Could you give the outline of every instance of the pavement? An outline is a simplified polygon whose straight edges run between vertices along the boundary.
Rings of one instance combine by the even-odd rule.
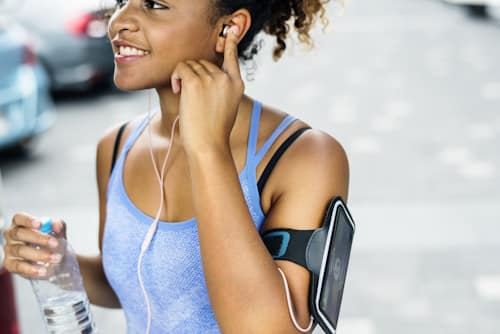
[[[500,21],[499,11],[493,10],[491,20],[471,19],[460,8],[438,1],[380,0],[376,2],[347,2],[343,16],[331,2],[330,27],[324,34],[317,28],[313,33],[316,49],[307,52],[297,43],[290,43],[284,58],[277,63],[272,63],[270,50],[273,41],[267,38],[256,64],[255,81],[246,81],[247,94],[295,115],[338,139],[347,151],[351,172],[349,207],[356,223],[356,233],[344,291],[338,331],[342,334],[430,333],[499,334],[500,330],[500,197]],[[95,146],[100,135],[109,127],[145,111],[147,96],[144,92],[131,94],[103,92],[91,96],[59,98],[56,103],[59,119],[55,128],[42,137],[29,156],[11,155],[0,159],[6,194],[6,211],[9,218],[16,210],[65,218],[68,223],[68,237],[79,254],[97,253],[97,196],[94,180]],[[40,333],[41,319],[28,281],[15,277],[16,295],[22,333]],[[122,311],[91,306],[101,333],[125,333],[125,321]]]

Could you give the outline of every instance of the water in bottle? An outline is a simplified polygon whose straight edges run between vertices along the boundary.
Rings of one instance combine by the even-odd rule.
[[[41,232],[50,234],[58,239],[58,247],[49,251],[63,255],[60,263],[44,263],[40,262],[36,264],[46,268],[47,274],[41,278],[32,278],[31,283],[38,300],[42,315],[47,329],[47,333],[54,334],[64,333],[65,334],[78,333],[93,334],[97,333],[97,329],[93,320],[87,295],[84,288],[75,252],[65,238],[57,235],[52,229],[52,223],[50,219],[46,219],[40,229]],[[39,249],[41,248],[37,245],[31,245]]]

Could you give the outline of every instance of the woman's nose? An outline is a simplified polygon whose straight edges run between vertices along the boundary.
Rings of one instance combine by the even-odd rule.
[[[137,17],[137,14],[134,9],[130,2],[127,5],[121,8],[117,9],[111,17],[109,23],[108,27],[108,31],[110,39],[111,39],[119,33],[125,31],[134,32],[138,30],[139,28]]]

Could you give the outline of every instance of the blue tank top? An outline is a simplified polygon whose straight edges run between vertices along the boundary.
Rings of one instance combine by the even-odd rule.
[[[178,222],[160,221],[150,245],[144,255],[142,265],[143,282],[151,303],[152,319],[151,334],[170,333],[220,333],[210,302],[202,268],[196,217]],[[136,207],[127,194],[123,182],[124,161],[128,152],[148,123],[147,113],[136,127],[132,129],[117,160],[108,184],[106,221],[103,239],[103,252],[102,256],[105,275],[120,301],[125,315],[128,334],[146,333],[147,311],[146,303],[139,284],[136,268],[142,242],[153,219]],[[261,208],[256,176],[256,167],[277,138],[296,118],[289,114],[265,142],[260,150],[256,153],[257,137],[262,104],[254,99],[248,141],[246,163],[239,176],[241,187],[250,213],[257,230],[261,229],[265,216]]]

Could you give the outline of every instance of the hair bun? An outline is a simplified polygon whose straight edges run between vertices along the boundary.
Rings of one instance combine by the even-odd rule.
[[[270,8],[271,12],[269,19],[264,26],[264,30],[267,34],[276,36],[276,41],[278,45],[273,49],[273,58],[276,62],[281,56],[286,48],[286,40],[290,31],[289,21],[293,18],[293,25],[298,35],[299,41],[313,47],[313,43],[309,33],[312,26],[318,13],[325,28],[329,23],[328,19],[324,16],[326,11],[324,5],[330,0],[291,0],[287,1],[277,0],[271,0]]]

